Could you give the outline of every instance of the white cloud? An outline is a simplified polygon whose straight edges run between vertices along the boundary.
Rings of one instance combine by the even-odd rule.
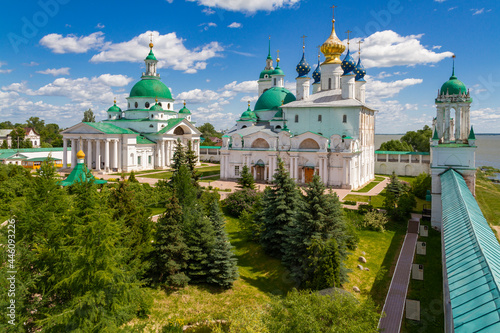
[[[498,129],[500,126],[500,108],[483,108],[475,110],[471,110],[471,123],[474,127],[474,131],[477,133],[498,133]]]
[[[24,81],[20,83],[13,83],[8,86],[5,86],[1,88],[3,90],[9,92],[15,92],[20,93],[24,92],[27,89],[26,82]]]
[[[97,29],[101,29],[105,28],[105,25],[101,23],[98,23],[96,26]]]
[[[248,13],[254,13],[260,10],[269,11],[273,11],[282,8],[289,8],[300,3],[301,0],[234,0],[186,0],[192,2],[196,2],[201,5],[211,8],[219,8],[231,11],[243,12]]]
[[[362,61],[365,67],[382,67],[405,66],[412,66],[436,63],[454,54],[451,52],[447,52],[437,53],[427,49],[419,42],[424,34],[416,35],[402,36],[391,30],[388,30],[375,33],[364,39],[362,46]],[[356,38],[350,41],[355,44],[361,39]]]
[[[217,100],[221,98],[221,95],[215,91],[209,90],[194,89],[186,92],[183,92],[176,96],[176,100],[186,100],[187,103],[192,104],[199,104]]]
[[[237,81],[234,81],[228,84],[223,87],[224,90],[231,90],[237,92],[247,92],[245,93],[256,92],[258,89],[258,85],[257,81],[251,80],[253,81],[244,81],[240,83],[237,83]]]
[[[173,0],[166,0],[167,2],[171,4],[172,2],[173,4]]]
[[[370,76],[366,76],[367,80],[366,88],[366,92],[367,100],[372,100],[383,99],[393,97],[398,94],[403,89],[417,84],[421,84],[423,81],[422,79],[410,78],[389,82],[385,82],[377,80],[371,80]]]
[[[215,11],[210,8],[205,8],[201,11],[207,15],[211,15],[215,14]]]
[[[229,25],[227,26],[230,28],[241,28],[242,26],[242,24],[237,22],[234,22]]]
[[[39,64],[39,63],[32,61],[29,63],[23,63],[22,65],[30,67],[38,66]]]
[[[162,35],[155,31],[154,32],[148,31],[125,42],[113,44],[111,43],[107,44],[100,53],[93,56],[90,61],[98,63],[101,62],[117,62],[121,61],[138,62],[142,62],[149,51],[148,45],[150,41],[150,34],[153,33],[154,47],[154,53],[159,60],[158,67],[162,68],[168,67],[188,73],[195,73],[199,70],[205,69],[207,65],[206,61],[212,58],[221,56],[220,53],[225,49],[217,42],[211,42],[202,46],[199,46],[191,50],[187,49],[184,45],[184,39],[178,38],[175,32]]]
[[[69,53],[85,53],[92,49],[96,49],[101,48],[104,44],[104,33],[99,31],[91,34],[87,36],[83,36],[79,37],[71,34],[64,37],[60,34],[53,33],[45,36],[40,40],[40,44],[52,50],[52,52],[60,54]]]
[[[435,2],[442,3],[446,1],[447,0],[434,0]]]
[[[71,74],[69,72],[70,68],[68,67],[62,67],[64,68],[54,69],[47,69],[42,71],[38,71],[35,73],[44,74],[49,74],[54,76],[69,75]]]
[[[449,11],[452,11],[458,8],[457,6],[453,7],[451,7],[447,10]]]
[[[0,73],[3,74],[7,74],[12,72],[14,70],[12,69],[0,69]],[[7,63],[3,62],[0,61],[0,67],[7,65]]]
[[[473,15],[479,15],[484,13],[485,12],[485,8],[480,8],[482,9],[471,9],[471,10],[473,13]]]
[[[233,127],[239,117],[240,116],[232,113],[226,113],[221,111],[220,105],[215,103],[205,107],[198,107],[193,114],[193,119],[197,124],[199,126],[207,122],[212,123],[216,128],[221,130]]]
[[[258,99],[258,95],[254,95],[252,96],[246,96],[242,97],[240,101],[243,102],[248,102],[248,101],[252,102],[256,102]]]
[[[404,133],[409,130],[415,130],[420,129],[425,125],[431,125],[432,123],[433,116],[429,114],[420,112],[419,106],[415,104],[403,104],[396,100],[380,101],[380,100],[375,103],[370,104],[379,111],[376,115],[376,133]]]

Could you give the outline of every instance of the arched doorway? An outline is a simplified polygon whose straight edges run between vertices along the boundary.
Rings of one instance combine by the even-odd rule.
[[[257,161],[257,162],[254,167],[255,169],[255,180],[258,181],[263,181],[265,176],[265,163],[261,160]]]

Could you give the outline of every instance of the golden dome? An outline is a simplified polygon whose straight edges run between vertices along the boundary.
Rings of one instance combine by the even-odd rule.
[[[81,149],[77,154],[77,159],[84,159],[85,157],[85,155],[83,151]]]
[[[321,47],[321,51],[324,55],[326,59],[322,64],[341,64],[340,55],[345,51],[346,47],[342,42],[337,36],[335,32],[335,18],[332,21],[332,31],[330,37],[323,43]]]

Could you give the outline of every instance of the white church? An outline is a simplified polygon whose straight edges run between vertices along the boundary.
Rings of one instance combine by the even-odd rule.
[[[163,169],[170,166],[177,140],[180,139],[185,146],[191,141],[193,149],[199,156],[200,137],[201,133],[196,128],[191,121],[191,113],[185,106],[178,111],[174,111],[174,100],[168,87],[161,81],[160,76],[157,72],[157,60],[153,52],[153,44],[149,43],[150,51],[145,60],[146,70],[142,75],[141,80],[134,85],[128,98],[128,110],[122,111],[115,103],[107,110],[107,119],[100,122],[82,122],[63,131],[63,169],[67,168],[70,162],[72,169],[77,163],[76,154],[72,154],[72,159],[68,162],[68,143],[71,142],[72,152],[81,150],[85,153],[87,169],[101,173],[137,171],[147,169]]]
[[[357,64],[348,51],[343,61],[339,57],[347,48],[337,36],[335,30],[335,19],[333,25],[331,35],[320,48],[326,59],[321,63],[318,58],[318,66],[312,74],[312,80],[309,76],[311,68],[304,55],[296,68],[296,97],[284,87],[284,73],[279,66],[279,57],[275,68],[269,51],[265,69],[261,72],[258,82],[258,92],[259,96],[253,111],[249,108],[242,114],[235,127],[224,134],[221,152],[221,179],[237,179],[244,165],[249,167],[257,181],[271,181],[277,165],[278,156],[283,160],[292,177],[299,183],[309,183],[314,174],[318,173],[325,185],[338,188],[353,189],[359,188],[374,178],[374,156],[375,110],[365,103],[365,70],[359,57]]]

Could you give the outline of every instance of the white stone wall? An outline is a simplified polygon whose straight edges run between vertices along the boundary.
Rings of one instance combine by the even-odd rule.
[[[375,154],[375,173],[378,174],[390,175],[394,172],[399,176],[413,176],[415,177],[424,172],[430,175],[430,155],[407,155],[385,154]],[[415,159],[419,159],[416,162]]]

